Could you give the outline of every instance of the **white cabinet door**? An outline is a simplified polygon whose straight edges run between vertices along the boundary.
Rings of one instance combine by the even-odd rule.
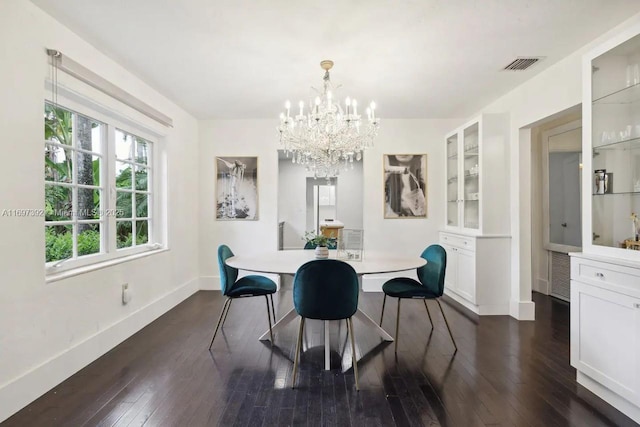
[[[471,302],[476,304],[475,261],[475,253],[468,250],[456,249],[457,259],[457,284],[456,292]]]
[[[447,254],[447,264],[445,272],[445,287],[450,290],[455,291],[457,290],[457,277],[458,261],[457,250],[458,249],[446,244],[441,243]]]
[[[571,335],[571,363],[577,369],[631,402],[640,405],[640,299],[592,285],[572,280]]]

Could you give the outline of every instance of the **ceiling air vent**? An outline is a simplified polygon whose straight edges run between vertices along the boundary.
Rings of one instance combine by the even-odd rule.
[[[527,69],[542,59],[544,57],[518,57],[513,61],[503,68],[504,71],[522,71]]]

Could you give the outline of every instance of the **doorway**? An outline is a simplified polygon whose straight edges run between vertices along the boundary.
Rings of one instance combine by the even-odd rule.
[[[582,125],[579,111],[572,110],[540,125],[532,130],[532,229],[532,287],[534,291],[553,296],[566,301],[570,301],[570,261],[569,252],[581,251],[582,242],[581,203],[582,141]]]

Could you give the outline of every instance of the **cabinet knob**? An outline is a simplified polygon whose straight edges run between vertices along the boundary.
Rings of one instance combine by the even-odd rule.
[[[604,274],[600,272],[598,272],[594,275],[596,275],[596,277],[603,279],[604,279]]]
[[[638,309],[640,309],[640,303],[634,303],[634,307]]]

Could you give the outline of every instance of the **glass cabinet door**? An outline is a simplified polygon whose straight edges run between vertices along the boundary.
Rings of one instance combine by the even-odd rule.
[[[457,133],[447,138],[446,143],[447,162],[446,166],[447,188],[447,225],[456,227],[459,226],[459,214],[458,207],[460,204],[460,199],[458,191],[459,180],[458,153],[458,135]]]
[[[640,159],[640,36],[636,36],[593,60],[592,65],[591,143],[592,147],[591,169],[583,172],[591,175],[591,213],[592,241],[593,245],[633,249],[640,249]]]
[[[480,197],[481,198],[479,180],[480,175],[479,164],[479,124],[475,123],[463,130],[463,177],[463,214],[464,228],[479,229]]]

